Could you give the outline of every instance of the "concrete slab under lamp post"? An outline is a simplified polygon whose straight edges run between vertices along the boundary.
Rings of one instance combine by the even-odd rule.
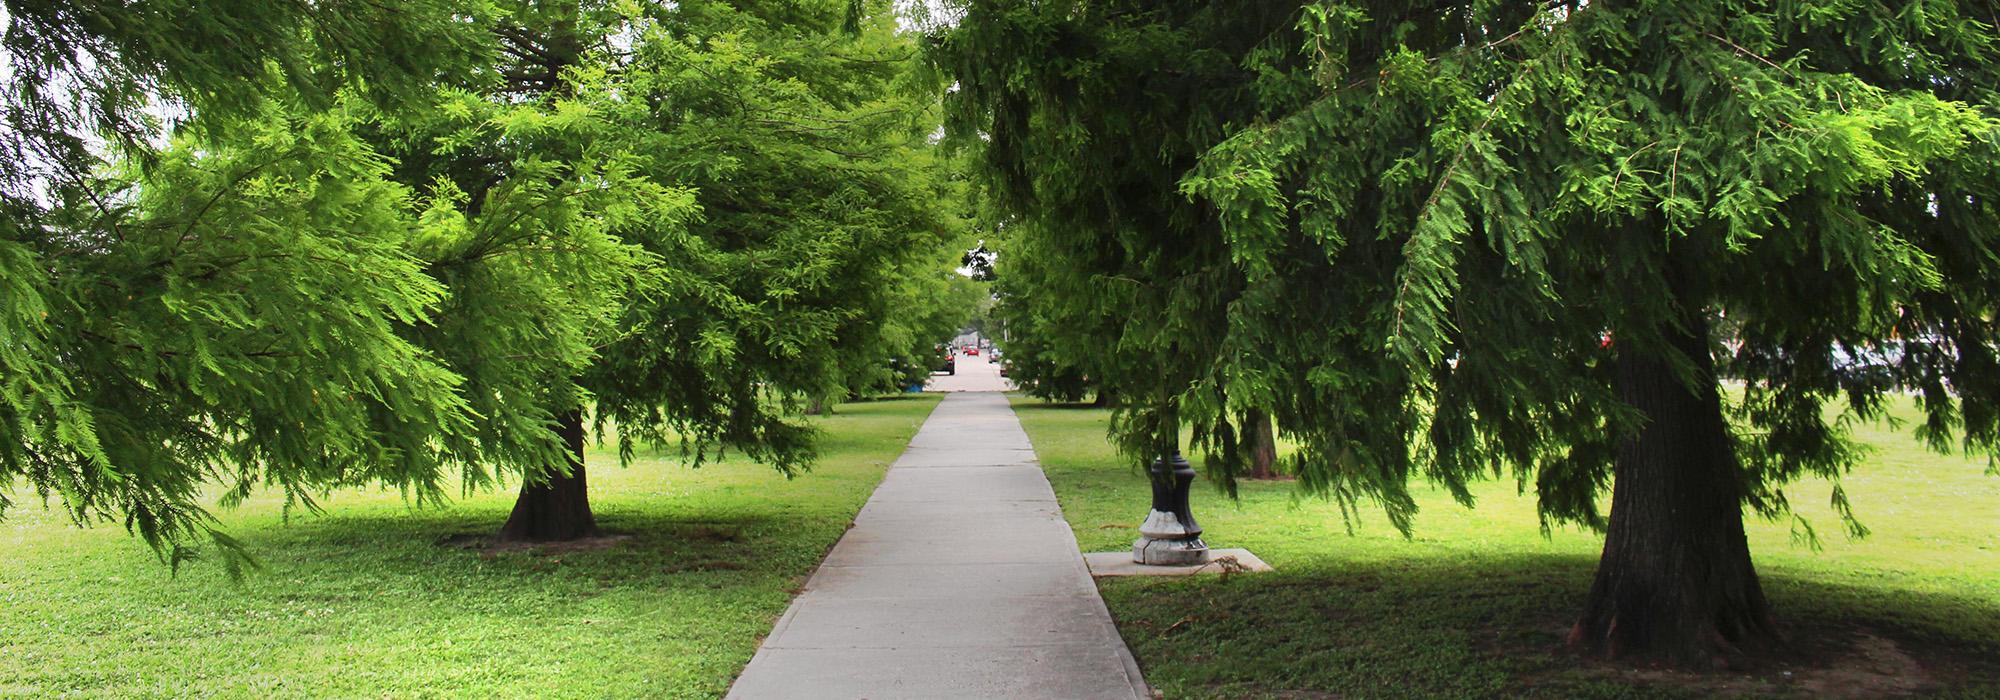
[[[1130,553],[1120,552],[1084,553],[1085,564],[1093,577],[1170,576],[1267,572],[1273,569],[1250,551],[1243,549],[1210,550],[1202,538],[1202,530],[1192,515],[1189,505],[1189,494],[1195,473],[1191,465],[1177,450],[1158,459],[1149,469],[1153,490],[1153,504]]]

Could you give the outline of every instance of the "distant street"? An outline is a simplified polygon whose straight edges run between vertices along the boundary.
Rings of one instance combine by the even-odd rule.
[[[926,386],[926,391],[951,392],[1010,391],[1014,386],[999,374],[997,364],[989,362],[984,354],[977,356],[967,356],[961,353],[957,359],[957,371],[954,376],[934,372]]]

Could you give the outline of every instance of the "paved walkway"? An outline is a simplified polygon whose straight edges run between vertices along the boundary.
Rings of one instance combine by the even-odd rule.
[[[998,364],[991,361],[988,354],[975,356],[960,355],[956,362],[956,373],[950,375],[933,373],[927,383],[926,390],[936,392],[998,392],[1009,391],[1014,388],[1009,380],[1000,376]]]
[[[731,699],[980,698],[1090,700],[1147,698],[1137,667],[1110,619],[1026,436],[1002,394],[983,392],[951,394],[939,405],[781,620],[730,691]]]

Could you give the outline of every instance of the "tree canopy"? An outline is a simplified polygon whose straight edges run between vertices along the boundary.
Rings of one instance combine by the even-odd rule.
[[[1227,333],[1227,310],[1240,292],[1241,275],[1228,264],[1218,218],[1178,191],[1178,180],[1253,111],[1253,75],[1240,67],[1241,56],[1271,32],[1290,25],[1289,10],[1277,4],[1141,3],[1020,4],[972,2],[956,27],[940,36],[933,59],[958,80],[950,126],[979,154],[983,184],[1012,229],[1004,256],[1019,250],[1024,277],[1012,283],[1057,333],[1025,344],[1073,338],[1067,360],[1050,354],[1051,366],[1086,372],[1093,383],[1123,400],[1116,436],[1127,453],[1144,456],[1159,453],[1189,421],[1202,441],[1234,442],[1215,395],[1187,391],[1217,367],[1220,345]],[[1032,379],[1045,352],[1024,355]]]
[[[481,9],[419,2],[393,12],[374,5],[270,5],[240,14],[220,3],[193,3],[184,17],[152,4],[8,2],[4,45],[9,75],[0,98],[0,286],[0,485],[22,478],[80,521],[117,518],[161,550],[213,531],[194,500],[205,481],[222,481],[234,495],[266,480],[303,500],[308,486],[372,480],[409,484],[478,456],[464,439],[476,423],[455,375],[397,330],[426,316],[445,291],[402,249],[417,233],[412,192],[384,180],[388,165],[347,131],[345,116],[324,108],[348,85],[386,104],[408,96],[436,72],[478,55],[456,12]],[[180,135],[162,143],[161,114],[182,113]]]
[[[517,477],[531,490],[574,476],[579,500],[586,409],[631,452],[639,442],[682,441],[697,456],[728,445],[790,473],[809,464],[811,430],[792,416],[806,399],[886,386],[888,367],[906,368],[952,329],[940,283],[957,260],[956,185],[932,150],[939,82],[921,68],[888,3],[456,3],[208,8],[169,18],[157,5],[8,2],[7,132],[0,284],[0,492],[20,478],[80,521],[119,519],[177,561],[196,536],[229,542],[203,510],[204,487],[222,481],[232,500],[269,485],[306,507],[329,487],[368,483],[400,485],[420,503]]]
[[[1018,380],[1044,398],[1117,397],[1112,434],[1129,456],[1177,452],[1186,427],[1225,489],[1276,429],[1297,447],[1285,472],[1351,511],[1373,501],[1407,533],[1420,477],[1471,503],[1471,481],[1509,478],[1535,494],[1545,528],[1579,524],[1607,534],[1597,578],[1570,641],[1596,651],[1730,662],[1778,637],[1744,538],[1743,516],[1788,517],[1787,484],[1822,477],[1849,534],[1866,533],[1839,481],[1863,456],[1846,431],[1907,393],[1924,412],[1914,434],[1935,450],[1993,453],[2000,440],[2000,29],[1990,6],[1958,0],[1590,0],[1525,3],[1408,0],[959,2],[923,48],[888,0],[420,0],[391,3],[0,2],[0,503],[21,482],[80,522],[119,521],[176,563],[203,536],[234,549],[203,508],[272,487],[303,508],[339,485],[392,484],[420,504],[518,479],[523,493],[502,537],[552,540],[593,534],[582,453],[593,428],[629,459],[642,444],[678,443],[696,464],[718,449],[737,449],[790,475],[810,465],[813,433],[801,409],[922,380],[932,351],[996,290]],[[976,220],[995,235],[972,251]]]
[[[1774,635],[1741,531],[1742,510],[1782,518],[1785,484],[1807,475],[1837,480],[1860,457],[1844,426],[1878,418],[1893,392],[1916,392],[1927,416],[1917,435],[1939,450],[1991,450],[1996,438],[1994,300],[1995,30],[1986,9],[1965,3],[1632,2],[968,3],[963,24],[942,38],[940,56],[966,81],[959,129],[989,136],[985,167],[1011,214],[1048,221],[1036,243],[1070,279],[1166,284],[1182,303],[1110,302],[1142,323],[1179,332],[1148,337],[1122,331],[1117,348],[1168,352],[1157,390],[1184,421],[1214,425],[1241,408],[1268,409],[1292,441],[1302,487],[1354,504],[1374,499],[1405,529],[1414,510],[1407,483],[1422,475],[1469,499],[1467,480],[1508,475],[1536,492],[1546,525],[1576,522],[1608,531],[1598,581],[1572,642],[1611,653],[1652,653],[1696,663],[1769,644]],[[1135,276],[1132,260],[1176,262]]]
[[[1927,417],[1917,434],[1937,450],[1994,448],[1993,291],[1995,114],[1993,28],[1955,3],[1915,3],[1901,11],[1866,4],[1630,3],[1522,8],[1469,7],[1446,14],[1429,35],[1384,7],[1313,7],[1302,13],[1314,58],[1273,85],[1308,86],[1217,150],[1183,186],[1221,208],[1237,260],[1268,261],[1303,243],[1341,277],[1375,282],[1361,295],[1329,294],[1372,319],[1308,338],[1358,357],[1385,350],[1393,363],[1344,362],[1351,382],[1398,387],[1379,402],[1346,400],[1373,415],[1399,416],[1400,435],[1372,441],[1350,421],[1311,419],[1308,405],[1280,398],[1279,414],[1301,441],[1330,450],[1368,444],[1368,458],[1321,467],[1394,493],[1413,467],[1449,485],[1503,470],[1536,487],[1545,519],[1606,527],[1608,541],[1595,592],[1572,641],[1610,651],[1655,651],[1690,661],[1766,644],[1774,634],[1742,541],[1741,507],[1771,518],[1788,512],[1783,485],[1807,474],[1835,481],[1834,504],[1859,534],[1838,479],[1859,457],[1844,429],[1850,420],[1879,420],[1891,391],[1917,391]],[[1254,285],[1285,284],[1278,265],[1247,264]],[[1721,397],[1716,383],[1724,375],[1742,381],[1739,395]],[[1397,246],[1391,267],[1367,249],[1385,241]],[[1612,483],[1610,515],[1599,514],[1597,493]],[[1730,523],[1710,533],[1701,521]]]

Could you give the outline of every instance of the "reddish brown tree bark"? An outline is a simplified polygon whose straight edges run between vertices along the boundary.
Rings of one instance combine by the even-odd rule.
[[[1277,449],[1275,441],[1275,429],[1271,417],[1262,411],[1253,409],[1246,412],[1244,416],[1245,435],[1244,440],[1244,448],[1247,452],[1249,467],[1247,478],[1256,479],[1278,479],[1281,475],[1276,471]]]
[[[497,535],[501,542],[545,542],[584,539],[601,534],[589,505],[584,455],[586,433],[583,412],[579,409],[566,412],[559,416],[556,431],[566,445],[567,473],[555,473],[540,481],[530,480],[524,483],[512,513]]]
[[[1692,389],[1677,377],[1667,359],[1620,346],[1616,361],[1617,389],[1622,400],[1642,412],[1647,422],[1639,433],[1619,447],[1615,455],[1613,496],[1605,544],[1585,609],[1568,638],[1572,647],[1616,657],[1652,657],[1686,666],[1742,666],[1747,654],[1773,647],[1781,640],[1752,563],[1743,524],[1744,476],[1733,451],[1707,346],[1705,320],[1692,320],[1670,340],[1696,366],[1696,385]]]

